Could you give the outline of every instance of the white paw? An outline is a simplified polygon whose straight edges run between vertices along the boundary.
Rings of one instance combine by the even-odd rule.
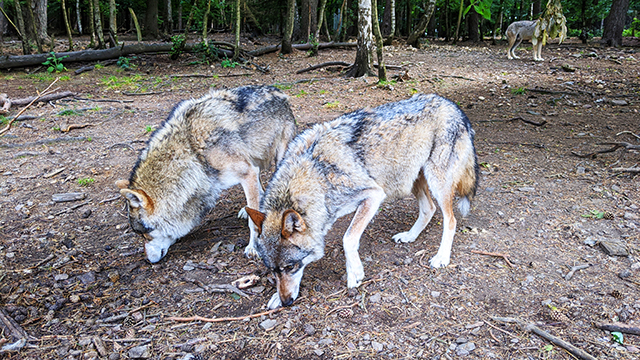
[[[537,58],[539,59],[534,59],[534,61],[544,61],[544,59],[542,58]]]
[[[275,309],[282,306],[281,300],[278,292],[276,292],[271,298],[268,303],[267,305],[269,309]]]
[[[242,208],[241,208],[237,215],[238,218],[244,219],[248,219],[248,215],[244,207]]]
[[[362,266],[360,263],[360,266],[355,266],[350,269],[347,269],[347,284],[348,288],[355,288],[361,285],[364,278],[364,271]]]
[[[434,268],[442,268],[448,266],[450,262],[450,256],[443,256],[439,254],[436,254],[430,261],[430,266]]]
[[[258,260],[261,258],[260,257],[255,248],[253,244],[250,241],[249,245],[246,246],[244,251],[245,257],[250,258],[248,259]]]
[[[515,55],[513,55],[513,58],[515,59],[519,59],[521,58]]]
[[[403,232],[395,235],[392,238],[396,243],[401,242],[405,243],[414,242],[416,238],[410,235],[410,232]]]

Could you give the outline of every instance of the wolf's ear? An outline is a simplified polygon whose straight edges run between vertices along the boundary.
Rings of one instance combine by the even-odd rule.
[[[129,184],[129,181],[127,180],[117,180],[115,183],[116,186],[120,189],[124,189],[128,188]]]
[[[284,238],[288,238],[295,232],[302,232],[306,230],[306,226],[300,214],[294,210],[288,209],[283,213],[282,224],[282,235]]]
[[[133,190],[124,188],[120,190],[121,195],[127,199],[130,203],[131,207],[136,208],[142,207],[144,209],[150,214],[153,210],[153,202],[145,192],[141,190]]]
[[[250,208],[246,205],[245,210],[250,218],[256,226],[258,228],[258,232],[261,233],[262,231],[262,227],[264,220],[266,216],[265,214],[257,210]]]

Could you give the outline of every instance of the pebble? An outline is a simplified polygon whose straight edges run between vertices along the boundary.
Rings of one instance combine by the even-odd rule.
[[[313,351],[317,356],[322,356],[324,353],[324,351],[319,349],[317,349]]]
[[[612,105],[621,106],[627,106],[628,104],[628,102],[624,100],[617,100],[615,99],[610,101]]]
[[[110,360],[119,360],[120,358],[120,354],[118,353],[111,353],[108,358]]]
[[[143,346],[138,346],[131,348],[128,352],[129,359],[130,358],[136,359],[145,358],[149,358],[150,356],[149,350],[147,345],[141,345]]]
[[[195,269],[195,266],[191,263],[187,262],[189,263],[187,263],[183,266],[183,270],[186,271],[191,271]]]
[[[268,331],[272,329],[277,325],[277,321],[272,319],[269,319],[265,320],[260,323],[260,327],[266,331]]]
[[[630,212],[625,212],[624,217],[625,220],[637,220],[639,219],[638,215],[635,214]]]
[[[95,273],[91,271],[84,274],[77,276],[77,277],[84,285],[88,285],[94,282],[95,282]]]
[[[440,296],[441,294],[441,292],[436,291],[432,291],[431,294],[432,297],[436,298]]]
[[[372,303],[376,303],[380,302],[381,298],[381,294],[379,293],[377,293],[369,297],[369,301]]]
[[[371,345],[374,351],[379,352],[383,351],[384,347],[383,344],[380,343],[372,340]]]
[[[309,336],[310,336],[314,335],[316,331],[313,325],[309,324],[305,324],[303,327],[304,333]]]
[[[59,275],[55,275],[54,278],[55,281],[61,281],[66,280],[70,277],[69,276],[68,274],[57,274]]]
[[[469,354],[472,351],[476,349],[476,345],[472,342],[468,342],[458,346],[456,349],[456,355],[461,356],[465,356]]]

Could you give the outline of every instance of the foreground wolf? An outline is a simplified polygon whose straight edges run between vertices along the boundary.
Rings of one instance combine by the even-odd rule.
[[[539,20],[531,21],[524,21],[518,21],[509,25],[506,32],[509,44],[508,53],[508,59],[519,59],[519,57],[515,55],[515,50],[523,40],[531,40],[533,45],[533,57],[534,61],[541,61],[545,60],[541,56],[542,42],[532,38],[536,27],[538,24]]]
[[[273,87],[259,86],[248,86],[227,90],[213,91],[199,99],[184,101],[177,105],[169,117],[152,136],[133,169],[129,180],[119,180],[116,184],[128,202],[130,223],[133,230],[144,235],[149,241],[144,245],[148,260],[154,264],[165,256],[169,247],[192,230],[215,204],[222,190],[238,184],[242,185],[248,206],[258,207],[260,198],[263,192],[259,177],[261,169],[269,168],[272,160],[279,161],[284,154],[287,145],[296,133],[294,118],[286,95]],[[257,232],[249,219],[250,241],[244,253],[252,258],[257,255],[254,245]]]
[[[474,133],[467,117],[454,103],[436,95],[416,95],[409,99],[349,113],[329,122],[317,125],[301,134],[290,143],[286,153],[269,183],[258,210],[247,207],[247,212],[261,233],[256,242],[256,250],[266,266],[276,276],[278,292],[270,299],[268,306],[272,309],[282,305],[289,306],[298,295],[300,282],[306,265],[321,258],[324,253],[324,237],[337,218],[356,211],[352,221],[343,238],[347,273],[348,288],[359,287],[364,277],[363,267],[358,252],[360,237],[384,200],[404,197],[411,193],[416,196],[420,209],[418,219],[410,230],[393,236],[395,242],[413,242],[430,221],[436,209],[432,196],[443,211],[444,229],[439,252],[429,261],[432,267],[448,266],[456,224],[453,209],[453,201],[456,193],[462,197],[459,206],[461,213],[466,216],[477,186],[477,161],[473,143]]]

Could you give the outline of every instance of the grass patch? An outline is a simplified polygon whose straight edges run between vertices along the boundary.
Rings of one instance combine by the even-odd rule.
[[[338,107],[339,107],[340,104],[339,101],[335,100],[337,101],[329,102],[322,106],[328,109],[334,109]]]
[[[80,186],[87,186],[95,182],[95,179],[91,178],[81,178],[77,180],[77,181]]]
[[[522,87],[517,87],[519,88],[511,88],[510,92],[511,92],[512,95],[522,95],[526,93],[526,89]]]
[[[100,85],[105,87],[110,90],[123,89],[134,89],[138,87],[139,83],[142,79],[142,75],[134,75],[127,77],[122,77],[120,78],[114,75],[110,75],[105,77],[101,80]]]

